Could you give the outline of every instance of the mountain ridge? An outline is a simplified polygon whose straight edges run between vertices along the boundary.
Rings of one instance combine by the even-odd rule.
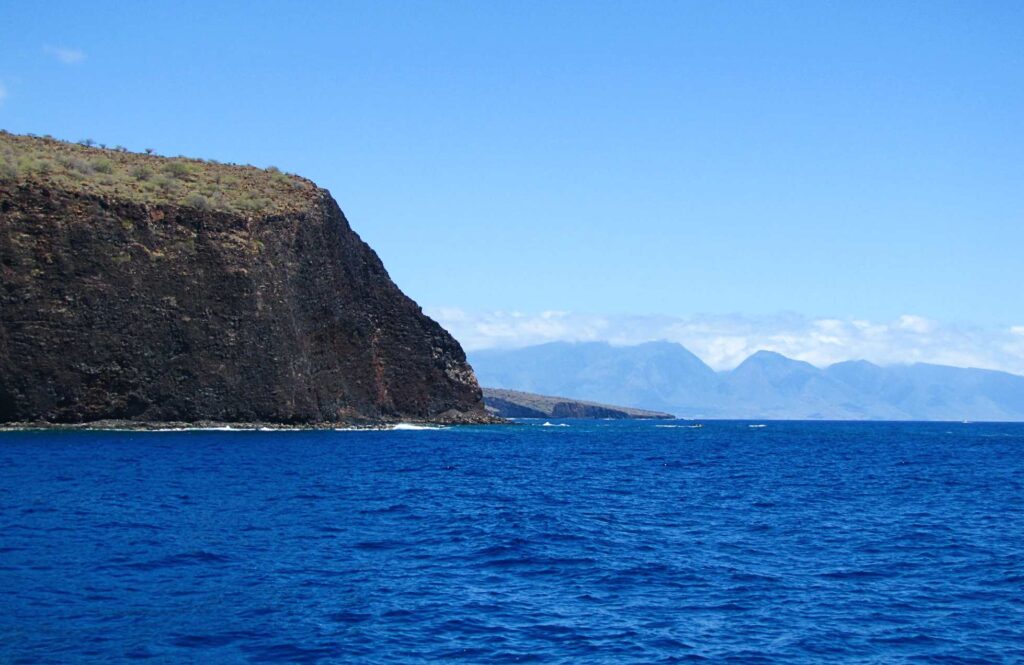
[[[553,342],[523,349],[477,351],[469,356],[482,384],[543,393],[557,386],[556,393],[576,398],[669,412],[681,417],[721,418],[863,420],[1024,420],[1024,376],[994,370],[955,367],[925,363],[882,366],[863,360],[844,361],[822,368],[765,349],[754,353],[733,369],[717,373],[681,344],[657,342],[634,346],[614,346],[605,342]]]

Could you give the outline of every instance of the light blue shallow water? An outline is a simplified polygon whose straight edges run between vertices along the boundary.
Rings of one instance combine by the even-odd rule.
[[[1018,662],[1024,655],[1024,425],[973,424],[766,423],[711,422],[701,429],[658,426],[657,422],[568,422],[569,427],[526,426],[385,432],[8,433],[0,435],[0,662],[384,662],[462,659],[468,662],[934,662]]]

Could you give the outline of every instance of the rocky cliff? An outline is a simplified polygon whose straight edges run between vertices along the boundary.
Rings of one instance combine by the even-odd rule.
[[[0,421],[90,422],[95,420],[257,422],[297,424],[367,422],[406,419],[461,422],[487,420],[479,386],[459,344],[395,286],[376,254],[356,234],[329,193],[306,180],[276,171],[126,153],[0,133]]]

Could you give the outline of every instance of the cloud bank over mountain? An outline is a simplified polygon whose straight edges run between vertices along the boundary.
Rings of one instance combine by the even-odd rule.
[[[582,342],[603,340],[613,345],[631,345],[660,340],[680,343],[717,371],[731,369],[759,350],[773,351],[822,368],[846,360],[867,360],[880,365],[922,362],[961,367],[975,367],[1024,374],[1024,325],[988,328],[943,323],[909,313],[889,322],[831,318],[814,318],[788,313],[771,316],[705,315],[686,317],[627,315],[603,315],[558,311],[531,313],[503,311],[471,311],[443,306],[426,311],[447,329],[470,351],[497,348],[516,348],[556,341]]]

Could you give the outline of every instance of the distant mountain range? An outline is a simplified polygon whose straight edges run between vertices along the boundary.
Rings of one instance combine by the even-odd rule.
[[[832,419],[1024,421],[1024,377],[997,371],[924,364],[899,365],[883,367],[864,361],[845,361],[823,369],[769,351],[757,351],[732,371],[716,372],[680,344],[661,342],[619,347],[599,342],[585,343],[558,342],[517,349],[477,351],[469,356],[481,385],[669,412],[681,417],[756,419]]]

